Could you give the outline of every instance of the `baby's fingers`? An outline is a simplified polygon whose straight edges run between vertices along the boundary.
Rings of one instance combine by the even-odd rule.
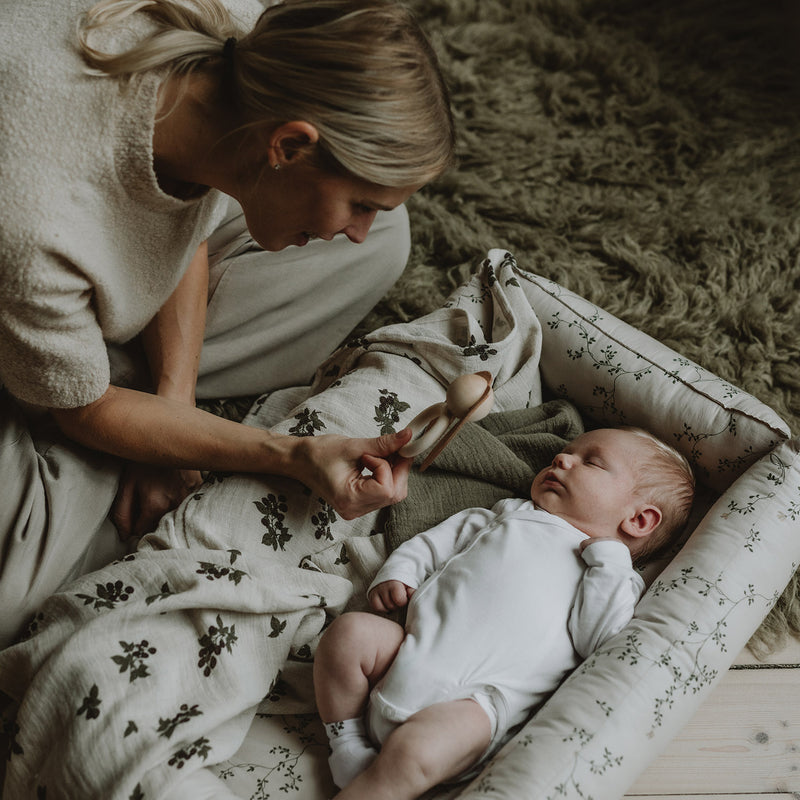
[[[399,581],[394,580],[390,580],[379,584],[369,593],[369,601],[373,610],[383,613],[389,612],[405,606],[414,590]]]

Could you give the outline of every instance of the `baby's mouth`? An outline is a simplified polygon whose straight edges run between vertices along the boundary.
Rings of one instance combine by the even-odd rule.
[[[556,476],[554,472],[551,471],[546,473],[544,477],[543,484],[547,485],[548,484],[563,487],[562,481]]]

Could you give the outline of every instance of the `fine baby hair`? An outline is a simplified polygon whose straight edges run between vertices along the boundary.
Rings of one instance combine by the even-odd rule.
[[[684,528],[688,520],[695,492],[695,478],[688,460],[675,449],[648,431],[637,427],[627,426],[619,429],[635,435],[649,448],[647,456],[639,460],[636,465],[637,475],[636,490],[641,499],[658,506],[662,513],[661,523],[643,542],[643,546],[637,554],[637,559],[644,560],[652,557],[666,548]]]
[[[78,34],[83,58],[95,74],[123,77],[162,67],[177,75],[204,68],[217,73],[243,127],[303,120],[316,127],[320,138],[314,153],[320,167],[347,172],[371,183],[388,187],[421,185],[440,175],[452,162],[455,136],[449,97],[434,51],[409,10],[393,0],[290,0],[266,9],[250,32],[239,31],[220,0],[101,0],[87,13]],[[110,55],[92,47],[89,42],[92,31],[122,22],[136,12],[146,13],[155,24],[155,30],[125,52]]]

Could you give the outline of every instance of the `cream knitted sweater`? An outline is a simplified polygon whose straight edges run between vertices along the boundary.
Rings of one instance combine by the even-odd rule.
[[[164,194],[158,186],[152,164],[152,141],[159,77],[151,73],[125,87],[115,80],[87,75],[76,47],[76,24],[93,0],[2,0],[0,7],[0,323],[0,382],[22,401],[48,407],[77,407],[101,397],[109,384],[109,365],[105,342],[126,342],[144,327],[173,291],[196,249],[220,221],[224,208],[223,195],[213,190],[188,203]],[[261,8],[253,2],[249,22],[251,26]]]

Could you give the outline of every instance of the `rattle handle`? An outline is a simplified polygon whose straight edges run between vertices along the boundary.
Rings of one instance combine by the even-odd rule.
[[[413,418],[408,427],[412,430],[412,439],[398,451],[402,457],[414,457],[428,448],[445,432],[450,423],[451,417],[445,403],[437,403],[427,408]]]

